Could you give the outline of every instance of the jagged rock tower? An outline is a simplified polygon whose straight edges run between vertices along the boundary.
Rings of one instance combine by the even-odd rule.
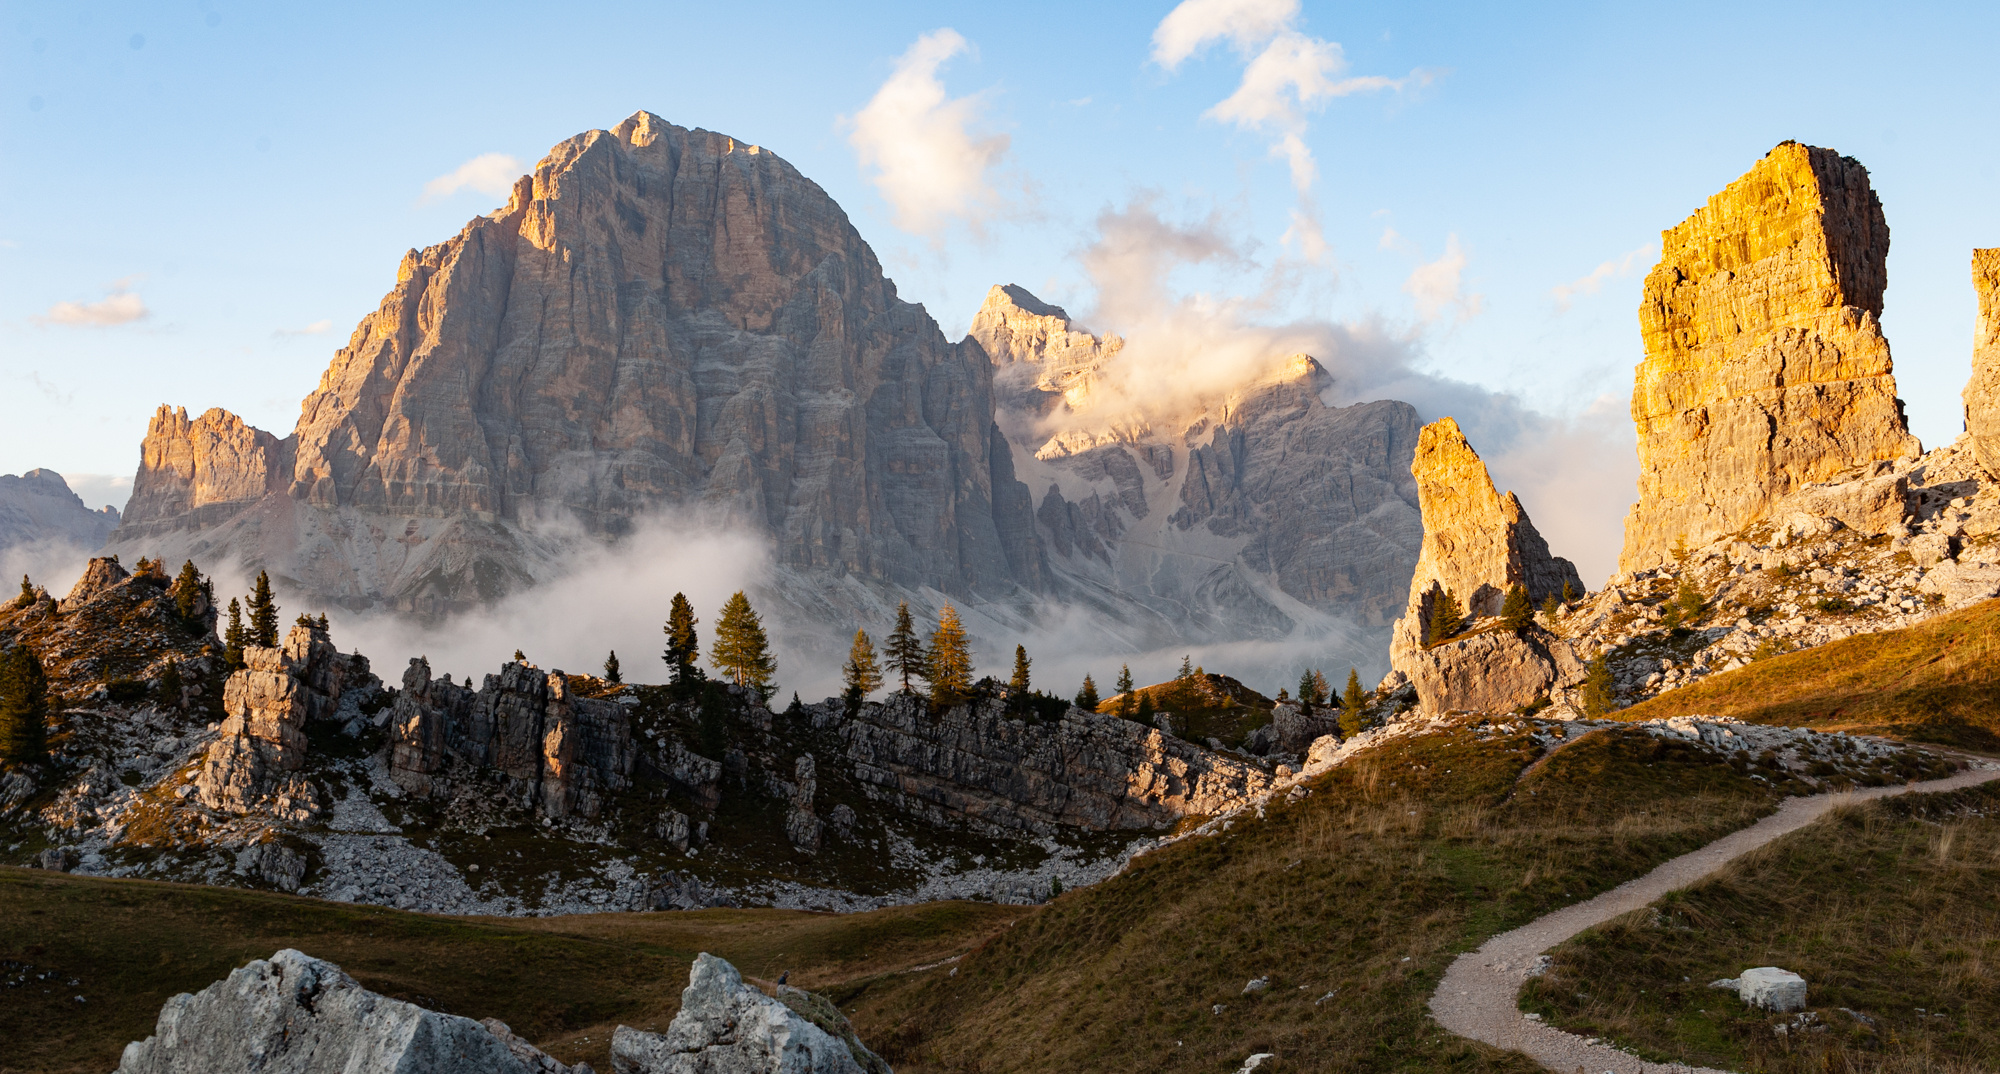
[[[1509,587],[1522,584],[1535,602],[1562,593],[1566,585],[1579,597],[1585,589],[1574,566],[1568,559],[1553,556],[1513,492],[1501,496],[1483,463],[1452,418],[1446,417],[1422,427],[1412,465],[1425,530],[1404,616],[1395,625],[1391,645],[1391,665],[1408,673],[1410,659],[1423,648],[1425,628],[1437,599],[1448,589],[1471,615],[1498,615]]]
[[[1620,570],[1640,570],[1668,559],[1677,543],[1698,546],[1763,518],[1770,504],[1790,491],[1861,465],[1918,453],[1897,397],[1889,347],[1879,328],[1890,231],[1862,165],[1833,151],[1786,141],[1678,226],[1662,233],[1662,260],[1647,276],[1639,314],[1646,355],[1637,370],[1632,404],[1641,468],[1637,501],[1628,516]]]
[[[1966,425],[1979,460],[1989,473],[2000,476],[2000,248],[1974,249],[1972,260],[1972,277],[1978,300],[1978,315],[1972,359],[1972,375],[1963,393]]]

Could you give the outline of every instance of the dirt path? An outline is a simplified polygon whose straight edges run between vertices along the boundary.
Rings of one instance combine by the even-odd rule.
[[[1428,1004],[1434,1017],[1445,1029],[1467,1038],[1524,1053],[1559,1074],[1724,1074],[1709,1068],[1647,1062],[1627,1053],[1527,1019],[1518,1008],[1518,995],[1537,956],[1589,928],[1647,905],[1671,891],[1690,886],[1733,859],[1803,827],[1840,804],[1915,792],[1950,791],[2000,779],[2000,763],[1973,759],[1974,767],[1949,778],[1907,785],[1789,799],[1773,815],[1692,852],[1661,864],[1649,873],[1591,899],[1554,912],[1499,936],[1455,960]]]

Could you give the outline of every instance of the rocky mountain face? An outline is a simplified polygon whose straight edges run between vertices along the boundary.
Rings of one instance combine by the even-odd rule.
[[[642,111],[617,126],[565,140],[517,184],[507,205],[442,244],[407,254],[382,305],[357,327],[282,440],[215,409],[196,419],[163,407],[147,433],[131,506],[112,546],[258,562],[325,602],[435,613],[487,599],[554,573],[570,528],[614,538],[644,515],[669,508],[743,522],[773,538],[782,569],[987,599],[1042,587],[1030,500],[1010,472],[1011,451],[993,423],[992,367],[978,348],[947,343],[923,308],[900,300],[871,250],[826,193],[772,153],[716,133],[678,128]]]
[[[1632,402],[1641,468],[1638,500],[1628,516],[1621,571],[1659,566],[1678,546],[1697,547],[1770,516],[1772,505],[1793,490],[1875,461],[1915,457],[1920,447],[1908,432],[1896,391],[1888,345],[1879,328],[1890,231],[1862,165],[1833,151],[1786,141],[1681,224],[1662,233],[1662,260],[1647,276],[1639,315],[1646,356],[1638,367]]]
[[[72,490],[60,474],[46,469],[33,469],[21,475],[0,475],[0,550],[43,541],[56,541],[88,550],[99,549],[119,522],[119,511],[110,507],[92,512]]]
[[[2000,475],[2000,248],[1974,249],[1972,256],[1972,278],[1979,302],[1972,359],[1972,375],[1963,392],[1967,432],[1979,459],[1989,473]]]
[[[1076,328],[1067,314],[1016,285],[992,287],[969,335],[995,362],[1001,425],[1014,449],[1014,470],[1038,496],[1035,514],[1054,590],[1070,599],[1111,605],[1111,595],[1125,594],[1145,615],[1122,614],[1134,631],[1137,647],[1176,637],[1201,641],[1282,637],[1334,617],[1374,637],[1392,620],[1421,535],[1414,488],[1407,476],[1418,424],[1413,407],[1389,400],[1335,408],[1322,401],[1332,381],[1320,364],[1305,354],[1275,361],[1269,373],[1219,399],[1187,399],[1182,412],[1165,417],[1118,413],[1097,407],[1092,390],[1125,345],[1116,335],[1096,336]]]

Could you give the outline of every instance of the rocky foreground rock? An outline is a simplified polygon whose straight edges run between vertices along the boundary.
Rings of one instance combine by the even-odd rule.
[[[1676,547],[1698,547],[1767,517],[1773,503],[1797,489],[1864,465],[1918,454],[1897,397],[1889,347],[1879,328],[1890,230],[1863,166],[1833,151],[1786,141],[1681,224],[1662,233],[1662,259],[1646,278],[1639,315],[1646,356],[1638,367],[1632,402],[1641,470],[1637,502],[1628,516],[1620,569],[1629,573],[1668,561]]]
[[[697,956],[676,1017],[664,1035],[618,1026],[612,1040],[613,1069],[619,1074],[891,1074],[889,1065],[862,1044],[838,1009],[823,997],[779,984],[776,999],[745,983],[736,969],[726,961],[704,952]]]
[[[153,1036],[126,1046],[117,1074],[214,1074],[255,1071],[265,1074],[353,1074],[364,1071],[385,1074],[589,1074],[588,1065],[566,1066],[520,1040],[503,1024],[490,1019],[484,1022],[432,1011],[369,991],[333,964],[287,948],[267,960],[254,960],[199,993],[175,995],[162,1008]]]

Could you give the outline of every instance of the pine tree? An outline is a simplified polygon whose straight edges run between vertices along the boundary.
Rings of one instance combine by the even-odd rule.
[[[1134,681],[1128,665],[1121,665],[1121,672],[1115,684],[1119,696],[1117,716],[1128,717],[1133,715],[1135,700],[1132,696],[1134,688]]]
[[[1320,704],[1326,699],[1317,687],[1318,677],[1313,670],[1307,669],[1301,672],[1301,677],[1297,685],[1297,700],[1303,710],[1309,714],[1315,706]]]
[[[856,705],[882,686],[882,677],[875,650],[871,640],[864,630],[857,630],[851,647],[849,656],[843,668],[843,675],[848,699]]]
[[[955,609],[948,602],[940,611],[939,624],[929,641],[928,677],[932,704],[940,711],[962,703],[970,697],[974,671],[966,635]]]
[[[1313,686],[1316,703],[1324,704],[1333,703],[1336,699],[1329,682],[1321,670],[1315,669],[1312,673]]]
[[[204,583],[200,573],[190,559],[185,562],[170,590],[175,602],[177,613],[184,623],[193,624],[196,618],[199,601],[204,592]]]
[[[232,598],[228,608],[228,626],[224,634],[225,647],[224,658],[230,670],[239,670],[245,667],[244,651],[248,641],[248,634],[243,621],[241,609],[238,599]]]
[[[1191,664],[1190,657],[1184,654],[1183,659],[1176,675],[1176,680],[1184,682],[1191,679],[1195,676],[1195,672]]]
[[[1150,726],[1153,722],[1156,710],[1150,694],[1140,693],[1135,719],[1142,723]]]
[[[894,628],[887,639],[885,654],[888,667],[900,676],[902,692],[911,692],[910,680],[912,675],[923,678],[927,670],[928,662],[923,643],[916,633],[907,601],[899,602]]]
[[[669,640],[663,654],[663,661],[668,665],[670,681],[679,684],[689,680],[699,670],[695,667],[699,654],[699,643],[696,627],[698,620],[693,613],[691,604],[682,592],[676,592],[670,604],[670,613],[663,630]]]
[[[1017,644],[1012,674],[1009,681],[1010,690],[1019,694],[1025,694],[1030,690],[1031,682],[1030,668],[1032,662],[1028,656],[1024,646]]]
[[[29,577],[25,572],[22,578],[20,594],[16,602],[16,607],[26,607],[35,602],[35,593]]]
[[[1552,594],[1545,598],[1541,610],[1543,616],[1552,626],[1563,609],[1557,595]]]
[[[1097,688],[1091,675],[1087,673],[1084,678],[1082,685],[1074,699],[1074,706],[1088,712],[1095,712],[1099,703],[1099,698]]]
[[[322,632],[326,632],[330,631],[330,624],[327,615],[322,612],[316,619],[313,625],[318,630]]]
[[[523,651],[517,648],[513,653],[512,658],[512,662],[519,664],[527,664],[527,659]]]
[[[45,756],[46,719],[48,714],[47,680],[38,656],[23,643],[0,654],[0,760],[16,763],[40,762]]]
[[[772,680],[776,667],[761,620],[750,604],[744,592],[739,590],[726,601],[719,616],[709,658],[711,664],[737,685],[756,690],[762,700],[767,701],[774,689]]]
[[[1561,598],[1563,604],[1567,605],[1573,602],[1577,596],[1571,582],[1565,579],[1562,589]]]
[[[184,684],[177,662],[169,659],[162,670],[158,692],[158,703],[165,707],[176,710],[181,707]]]
[[[261,569],[248,602],[250,628],[248,644],[264,647],[274,647],[278,645],[279,608],[273,596],[267,573]]]
[[[1585,715],[1593,718],[1605,716],[1616,707],[1610,670],[1604,657],[1600,655],[1589,661],[1586,668],[1587,674],[1582,690],[1582,700]]]
[[[1504,600],[1501,614],[1502,624],[1505,629],[1519,631],[1526,628],[1532,622],[1533,608],[1528,592],[1523,585],[1517,583],[1509,587]]]
[[[1362,727],[1365,715],[1365,694],[1358,676],[1358,669],[1352,668],[1341,698],[1341,712],[1339,723],[1343,738],[1350,738],[1359,733]]]
[[[622,684],[622,673],[619,661],[615,650],[611,650],[603,666],[605,680],[613,685]]]
[[[1458,634],[1463,624],[1464,612],[1454,593],[1447,588],[1435,597],[1426,640],[1428,645],[1436,645]]]

